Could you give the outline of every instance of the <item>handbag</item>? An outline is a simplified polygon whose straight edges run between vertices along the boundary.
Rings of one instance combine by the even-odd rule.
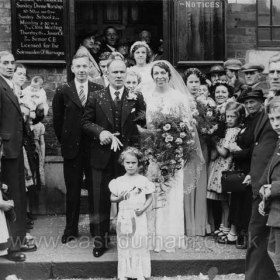
[[[243,184],[243,182],[246,176],[245,172],[241,170],[233,170],[231,171],[223,171],[222,174],[221,181],[222,191],[223,193],[232,192],[245,192],[247,185],[245,184]]]

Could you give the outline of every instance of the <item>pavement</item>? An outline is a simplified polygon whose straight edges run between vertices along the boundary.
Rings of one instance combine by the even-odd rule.
[[[17,263],[11,262],[4,258],[0,258],[0,280],[4,279],[8,274],[15,274],[24,280],[32,280],[84,278],[89,279],[89,277],[101,279],[97,277],[116,279],[117,267],[117,260],[116,237],[112,236],[108,251],[101,258],[94,258],[92,255],[93,241],[89,233],[89,219],[88,215],[81,215],[79,226],[79,231],[80,235],[78,239],[66,244],[62,244],[60,240],[65,226],[65,216],[38,216],[31,233],[35,238],[38,249],[36,252],[26,253],[28,259],[23,263]],[[151,252],[152,266],[152,275],[159,278],[152,279],[161,279],[166,276],[176,280],[178,275],[188,275],[193,278],[181,278],[182,280],[189,279],[208,279],[190,275],[206,274],[212,267],[217,268],[219,279],[241,280],[243,276],[238,274],[244,273],[244,260],[246,251],[236,249],[235,246],[218,244],[214,240],[211,236],[205,237],[195,237],[186,239],[187,248],[183,250],[178,250],[174,253],[167,253],[163,252],[157,253]],[[238,278],[220,278],[225,274],[232,274]]]

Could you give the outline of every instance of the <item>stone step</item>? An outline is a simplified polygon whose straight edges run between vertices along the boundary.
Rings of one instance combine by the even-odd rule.
[[[79,229],[80,235],[78,239],[66,244],[60,242],[65,223],[65,217],[61,216],[41,216],[35,221],[34,230],[30,233],[35,237],[38,250],[32,253],[27,253],[27,260],[23,263],[14,263],[0,257],[0,279],[4,279],[6,275],[13,274],[17,274],[20,279],[27,280],[74,278],[81,278],[98,277],[111,278],[116,277],[117,269],[117,259],[116,238],[113,236],[107,252],[101,258],[94,258],[92,255],[93,242],[90,236],[88,224],[89,220],[87,215],[82,215],[80,220]],[[245,250],[238,250],[234,246],[217,244],[210,235],[209,237],[186,238],[186,249],[182,249],[178,250],[174,253],[169,253],[163,252],[159,253],[151,252],[152,264],[152,276],[198,275],[200,273],[207,274],[208,270],[213,267],[217,268],[219,274],[240,273],[244,273],[244,264]]]

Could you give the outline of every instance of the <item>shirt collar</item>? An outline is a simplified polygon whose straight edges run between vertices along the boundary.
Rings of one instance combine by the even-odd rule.
[[[13,81],[6,78],[2,75],[0,74],[1,77],[5,80],[12,90],[14,89],[14,85]]]
[[[79,82],[76,78],[74,79],[76,87],[79,88],[82,84],[83,87],[87,87],[88,83],[88,79],[86,82],[83,83]]]
[[[124,86],[121,88],[117,90],[115,89],[110,85],[109,84],[109,88],[112,99],[114,100],[116,96],[115,97],[115,93],[116,91],[120,92],[119,98],[121,99],[124,91]]]
[[[106,44],[109,49],[113,52],[117,51],[116,50],[116,48],[112,46],[111,46],[108,44]]]

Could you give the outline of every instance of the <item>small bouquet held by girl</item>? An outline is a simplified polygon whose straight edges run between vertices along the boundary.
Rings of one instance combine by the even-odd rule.
[[[215,105],[207,102],[207,100],[197,98],[196,101],[196,110],[193,111],[193,116],[196,122],[197,128],[199,135],[205,137],[213,135],[216,130],[217,132],[219,120]]]

